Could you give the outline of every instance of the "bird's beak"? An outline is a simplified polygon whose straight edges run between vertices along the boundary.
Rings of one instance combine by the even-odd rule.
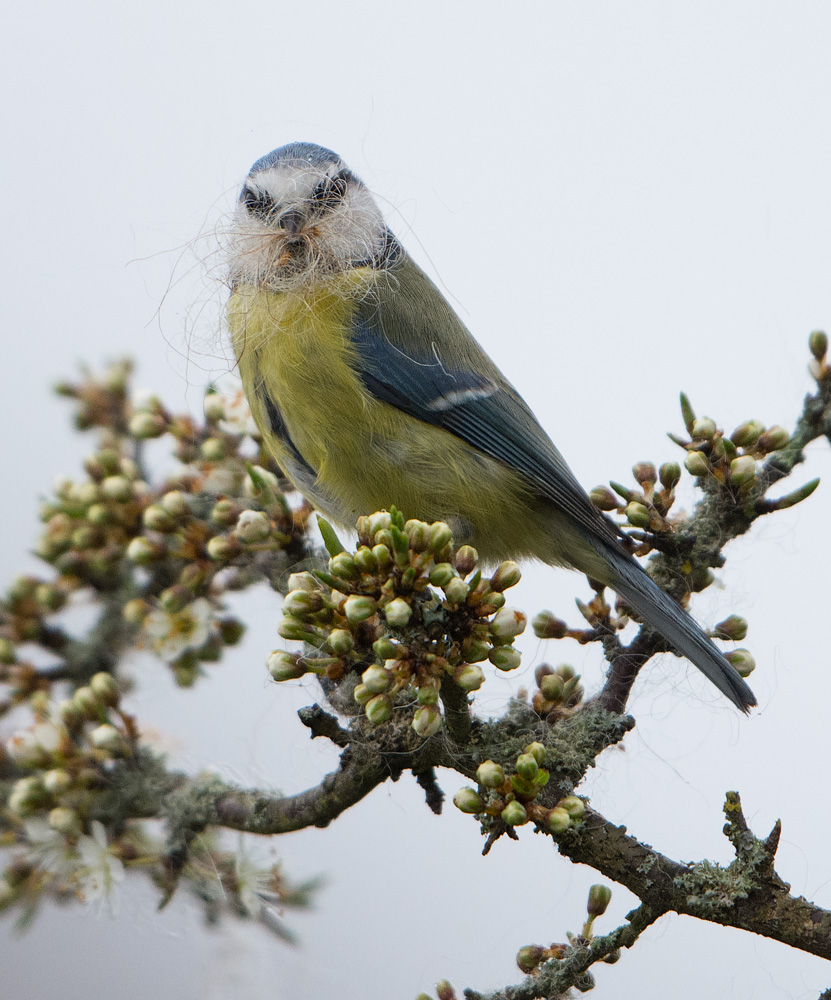
[[[280,225],[283,230],[292,235],[297,234],[304,222],[304,217],[299,211],[289,211],[280,217]]]

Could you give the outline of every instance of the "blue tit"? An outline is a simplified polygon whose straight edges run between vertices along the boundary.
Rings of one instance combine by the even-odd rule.
[[[395,505],[411,518],[448,521],[458,541],[472,542],[484,560],[531,558],[574,568],[614,590],[675,649],[690,659],[734,704],[745,712],[757,702],[749,687],[691,617],[657,585],[622,545],[616,528],[596,509],[526,403],[473,338],[444,297],[393,236],[367,187],[333,151],[308,143],[294,143],[274,150],[254,164],[241,189],[230,240],[228,322],[244,388],[257,424],[273,456],[296,487],[332,521],[352,527],[358,516]]]

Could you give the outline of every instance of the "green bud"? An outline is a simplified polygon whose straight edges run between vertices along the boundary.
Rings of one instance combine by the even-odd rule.
[[[528,820],[526,809],[519,801],[515,800],[508,803],[501,813],[501,817],[506,824],[510,826],[516,826],[525,824]]]
[[[366,705],[374,696],[373,692],[363,684],[357,684],[353,692],[353,697],[356,702],[361,705]]]
[[[478,561],[478,552],[472,545],[463,545],[458,550],[456,554],[455,561],[456,569],[463,578],[474,570]]]
[[[416,709],[413,717],[412,726],[417,735],[423,739],[427,739],[438,733],[441,728],[442,722],[442,716],[437,706],[433,705],[423,705]]]
[[[238,517],[241,512],[239,504],[235,500],[224,499],[218,501],[213,507],[211,511],[210,518],[213,523],[223,527],[230,527],[236,524]]]
[[[546,754],[546,750],[545,745],[538,741],[534,741],[526,746],[524,752],[526,754],[531,754],[535,759],[537,764],[541,767],[545,764]]]
[[[437,563],[431,571],[429,579],[431,584],[438,587],[444,587],[456,576],[453,566],[449,563]]]
[[[93,719],[97,717],[103,706],[101,702],[97,696],[89,686],[82,686],[75,691],[72,698],[75,705],[84,716],[89,719]]]
[[[619,501],[613,492],[607,486],[597,486],[590,491],[589,496],[591,501],[595,507],[602,511],[610,512],[618,509]]]
[[[509,671],[518,668],[521,662],[521,652],[511,645],[502,645],[493,648],[490,652],[488,658],[491,663],[500,670],[505,671]]]
[[[688,433],[692,434],[694,423],[696,418],[689,399],[683,391],[680,395],[680,404],[685,427]]]
[[[234,535],[218,535],[207,541],[206,550],[208,555],[213,561],[220,562],[225,562],[230,561],[237,557],[242,551],[242,545],[238,538]]]
[[[504,784],[505,776],[502,766],[492,760],[488,760],[480,764],[476,773],[477,780],[483,787],[495,789],[500,787]]]
[[[150,610],[150,605],[144,599],[136,598],[125,603],[122,609],[122,616],[125,622],[134,625],[142,625]]]
[[[501,592],[514,586],[521,580],[521,570],[518,564],[512,561],[506,561],[501,563],[494,574],[490,577],[490,586],[493,591]]]
[[[418,703],[422,705],[433,705],[437,704],[439,696],[439,688],[431,683],[426,683],[418,686],[417,697]]]
[[[359,547],[354,556],[354,562],[360,572],[370,575],[375,574],[378,569],[378,561],[373,552],[369,547],[363,545]]]
[[[344,606],[344,613],[348,621],[354,624],[359,623],[371,617],[377,611],[377,604],[375,600],[370,597],[362,595],[350,595],[347,599]]]
[[[430,537],[430,526],[424,522],[419,520],[408,520],[403,527],[408,540],[409,548],[416,552],[423,552],[428,548]]]
[[[828,338],[824,332],[818,330],[811,333],[809,339],[809,348],[813,356],[818,362],[822,362],[826,356],[828,345]]]
[[[65,836],[70,837],[74,837],[79,835],[82,829],[80,817],[77,812],[73,809],[62,807],[56,807],[49,812],[48,821],[50,826],[55,830]]]
[[[653,485],[657,480],[657,473],[654,464],[650,462],[640,462],[635,465],[632,470],[634,479],[642,486]]]
[[[741,677],[746,678],[752,673],[756,666],[755,660],[750,652],[747,649],[741,648],[733,651],[726,654],[726,658],[735,668]]]
[[[16,650],[14,645],[8,638],[0,638],[0,663],[5,664],[13,664],[16,660]]]
[[[132,484],[129,479],[123,476],[118,475],[108,477],[103,480],[101,487],[104,496],[111,501],[120,502],[126,502],[132,499]]]
[[[106,672],[98,672],[91,679],[89,685],[96,697],[105,705],[112,707],[116,706],[120,699],[120,690],[117,682],[113,676]]]
[[[35,600],[39,607],[47,611],[57,611],[65,605],[67,600],[67,596],[66,592],[57,586],[50,584],[40,584],[36,589],[34,596]]]
[[[697,440],[710,440],[716,433],[716,425],[714,421],[707,417],[696,418],[693,424],[691,431],[692,437]]]
[[[245,632],[245,626],[240,620],[231,616],[227,616],[219,619],[218,624],[221,639],[224,645],[228,646],[232,646],[239,642]]]
[[[430,551],[436,553],[440,552],[450,544],[452,540],[452,531],[447,523],[440,521],[433,523],[430,527],[428,541],[428,547]]]
[[[731,435],[730,440],[738,447],[748,448],[753,446],[765,429],[763,424],[755,420],[751,420],[743,423],[737,427]]]
[[[352,635],[348,630],[340,629],[335,629],[330,633],[327,641],[330,649],[333,653],[339,656],[344,655],[352,650],[354,646],[354,639]]]
[[[550,611],[544,610],[539,613],[533,618],[532,623],[533,630],[536,636],[541,639],[559,639],[564,637],[568,630],[567,624],[552,614]]]
[[[214,392],[208,392],[203,399],[203,411],[207,420],[211,422],[218,422],[226,418],[225,398],[220,393]]]
[[[465,655],[468,663],[477,663],[487,659],[491,650],[491,644],[483,640],[472,640]]]
[[[454,680],[463,690],[468,692],[478,690],[484,682],[485,678],[483,670],[475,663],[466,663],[458,665],[454,672]]]
[[[393,704],[391,699],[386,693],[376,694],[365,704],[365,713],[368,720],[375,725],[379,725],[387,721],[391,718],[393,711]]]
[[[301,590],[313,592],[319,589],[318,583],[312,574],[304,571],[305,572],[291,574],[288,578],[287,583],[287,591]]]
[[[572,820],[577,820],[581,819],[585,812],[585,804],[583,800],[576,796],[572,795],[564,798],[558,803],[558,807],[564,810]]]
[[[45,790],[39,778],[34,775],[17,780],[13,786],[6,803],[9,810],[20,815],[26,815],[42,806],[46,800]]]
[[[713,631],[713,637],[715,638],[738,641],[742,640],[746,637],[748,630],[748,624],[747,620],[737,615],[731,615],[716,625]]]
[[[127,751],[127,744],[122,734],[111,724],[105,723],[95,728],[89,735],[93,746],[112,757],[123,756]]]
[[[454,805],[462,812],[468,814],[476,814],[481,812],[484,808],[484,804],[477,791],[469,787],[463,787],[456,792],[453,799]]]
[[[533,781],[540,769],[535,756],[529,753],[524,753],[519,755],[516,761],[516,770],[520,777],[527,781]]]
[[[516,961],[519,968],[523,973],[528,974],[532,973],[542,960],[545,953],[545,951],[542,947],[534,945],[529,945],[521,948],[517,954]]]
[[[384,544],[375,544],[371,551],[378,565],[379,571],[383,573],[388,571],[392,564],[392,556],[390,547]]]
[[[271,524],[268,517],[263,511],[245,510],[239,514],[233,533],[243,544],[257,544],[265,541],[271,536]]]
[[[785,448],[790,441],[790,434],[787,429],[779,425],[775,425],[762,433],[756,443],[758,448],[766,453],[776,451]]]
[[[287,615],[302,619],[320,611],[324,605],[324,597],[319,591],[293,590],[286,595],[283,602],[283,613]]]
[[[82,725],[86,716],[84,710],[74,701],[73,697],[60,702],[58,708],[61,719],[68,729],[72,731],[79,729]]]
[[[364,686],[374,694],[382,693],[388,690],[392,683],[392,677],[389,671],[383,667],[376,665],[372,665],[364,671],[361,678]]]
[[[568,812],[560,806],[550,809],[545,820],[550,831],[556,834],[563,833],[571,824],[571,818]]]
[[[370,537],[374,537],[379,530],[386,530],[390,528],[392,521],[390,513],[386,511],[382,511],[371,514],[368,519],[368,532]]]
[[[685,467],[693,476],[700,477],[708,475],[710,470],[706,455],[699,451],[689,451],[685,459]]]
[[[732,460],[730,467],[730,480],[733,485],[737,487],[742,487],[750,484],[754,481],[756,474],[756,467],[754,459],[749,455],[743,455]]]
[[[391,627],[402,627],[408,624],[412,614],[412,609],[409,603],[403,597],[398,597],[385,606],[383,610],[384,615],[387,622]]]
[[[646,506],[637,502],[630,502],[625,509],[625,515],[628,521],[634,526],[644,528],[648,528],[650,523],[650,512]]]
[[[295,618],[284,615],[278,626],[278,635],[283,638],[292,641],[308,642],[311,644],[316,644],[317,635],[313,627]]]
[[[57,797],[65,793],[72,786],[72,780],[70,775],[65,769],[53,769],[46,772],[43,776],[42,780],[45,790],[52,796]]]
[[[469,591],[468,585],[459,577],[454,577],[443,587],[448,602],[452,604],[459,604],[466,601]]]
[[[139,565],[149,565],[161,559],[165,556],[165,551],[164,547],[152,541],[144,536],[137,536],[131,540],[126,550],[127,557],[133,562]]]
[[[538,684],[545,700],[556,703],[562,700],[565,681],[559,674],[551,673],[540,678]]]
[[[274,680],[280,682],[299,678],[305,675],[306,667],[299,665],[299,656],[284,651],[276,650],[269,655],[266,666],[269,672]]]
[[[165,418],[160,414],[141,411],[131,418],[128,425],[129,434],[133,437],[139,439],[149,439],[156,438],[165,432],[167,425]]]
[[[681,477],[681,469],[677,462],[667,462],[662,464],[659,471],[659,475],[662,486],[667,489],[672,489],[677,485]]]
[[[384,636],[377,640],[373,644],[373,650],[377,657],[382,660],[395,659],[400,651],[400,647],[388,637]]]
[[[346,580],[356,579],[360,574],[359,568],[353,556],[344,551],[330,558],[329,563],[329,569],[332,574]]]
[[[604,914],[606,911],[612,896],[611,889],[607,886],[599,884],[591,885],[588,896],[587,907],[588,915],[593,919]]]
[[[497,640],[511,639],[521,634],[525,629],[528,620],[521,610],[505,607],[499,610],[490,623],[489,632]]]
[[[200,454],[202,459],[207,462],[212,463],[220,462],[227,456],[227,449],[224,441],[218,438],[207,438],[200,446]]]

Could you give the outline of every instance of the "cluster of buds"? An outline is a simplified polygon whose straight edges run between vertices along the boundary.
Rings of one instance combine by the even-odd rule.
[[[535,668],[535,679],[537,687],[532,696],[532,704],[535,711],[550,722],[554,722],[561,716],[572,713],[581,703],[584,697],[584,690],[580,683],[580,675],[568,664],[562,664],[554,668],[544,663]]]
[[[505,606],[504,592],[520,580],[520,568],[513,562],[503,562],[491,576],[482,575],[476,550],[467,544],[454,551],[451,529],[443,522],[408,521],[395,509],[361,518],[358,523],[359,548],[347,553],[329,524],[321,519],[321,528],[330,558],[327,572],[297,574],[290,579],[279,632],[283,638],[302,641],[314,651],[310,655],[274,651],[267,666],[275,680],[295,679],[311,671],[336,681],[348,673],[361,675],[353,696],[371,722],[378,725],[391,719],[397,696],[402,703],[417,702],[411,724],[420,737],[427,738],[440,730],[439,691],[445,677],[469,693],[480,688],[485,676],[480,663],[487,661],[504,672],[520,665],[520,653],[512,644],[527,624],[523,613]]]
[[[542,964],[552,960],[556,961],[564,959],[575,949],[586,948],[593,936],[593,924],[595,919],[605,913],[611,900],[611,890],[606,885],[596,884],[590,887],[587,902],[587,919],[580,934],[567,933],[568,943],[555,943],[547,947],[538,945],[525,945],[519,951],[516,958],[519,969],[526,974],[536,973]],[[575,985],[582,993],[591,990],[595,984],[592,976],[587,973]],[[620,959],[619,949],[605,955],[601,960],[612,965]]]
[[[462,812],[483,817],[498,818],[509,827],[521,826],[530,821],[555,834],[561,834],[571,826],[581,822],[585,809],[585,803],[581,798],[571,795],[562,798],[554,808],[548,808],[535,801],[549,781],[549,773],[544,767],[546,752],[544,744],[535,741],[526,746],[516,759],[514,774],[507,774],[502,765],[489,759],[482,763],[476,773],[479,789],[464,787],[454,795],[454,803]]]
[[[34,717],[30,727],[17,732],[6,743],[6,753],[15,770],[27,772],[13,784],[5,807],[21,820],[39,816],[47,820],[50,827],[70,840],[88,831],[95,800],[108,785],[108,773],[114,762],[132,756],[136,751],[137,734],[133,720],[119,709],[120,693],[117,683],[111,674],[102,672],[93,676],[88,685],[78,688],[70,698],[59,703],[49,702],[45,694],[33,696],[30,700]]]
[[[598,509],[605,512],[615,512],[624,516],[628,525],[639,530],[659,535],[668,533],[673,529],[668,517],[676,498],[675,489],[681,478],[681,468],[676,462],[666,462],[657,469],[653,463],[645,461],[636,464],[632,470],[637,487],[631,488],[616,482],[610,482],[611,489],[604,486],[595,487],[590,493],[591,500]]]

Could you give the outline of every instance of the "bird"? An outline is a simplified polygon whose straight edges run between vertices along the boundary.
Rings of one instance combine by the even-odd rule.
[[[352,528],[359,516],[395,506],[409,517],[449,523],[458,542],[474,543],[483,561],[529,558],[577,570],[611,589],[678,652],[689,659],[737,707],[746,714],[757,702],[749,686],[691,616],[656,584],[623,543],[614,524],[596,508],[524,400],[472,336],[438,288],[395,238],[369,189],[336,153],[313,143],[297,142],[279,147],[256,161],[243,182],[229,230],[227,322],[240,376],[255,421],[270,453],[292,484],[329,520]]]

